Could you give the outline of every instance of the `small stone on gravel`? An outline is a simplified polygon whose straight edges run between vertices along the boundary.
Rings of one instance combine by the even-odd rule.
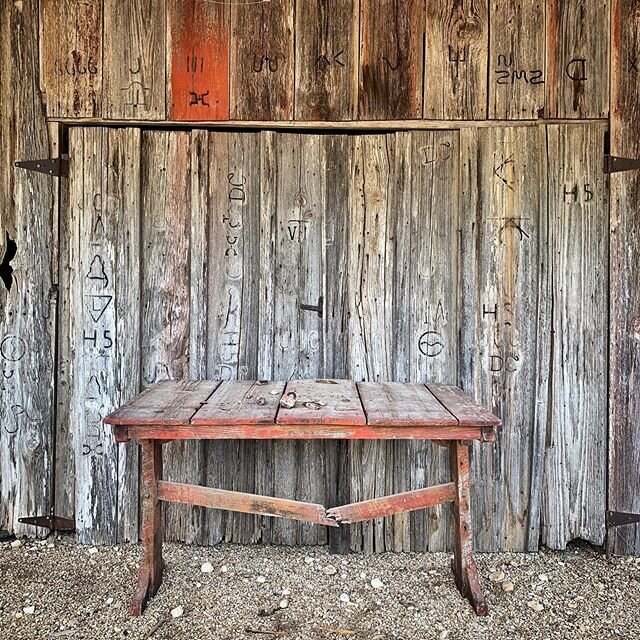
[[[370,583],[372,587],[378,589],[378,588],[382,588],[385,584],[378,578],[373,578]]]
[[[207,561],[202,564],[200,568],[202,573],[212,573],[214,569],[212,564],[211,563]]]
[[[289,606],[289,602],[288,599],[284,598],[279,602],[279,606],[281,609],[285,609]]]
[[[505,574],[503,571],[497,570],[489,574],[489,579],[494,582],[499,582],[505,579]]]
[[[178,606],[170,610],[171,615],[173,619],[179,618],[183,616],[184,610],[182,606]]]
[[[259,583],[264,583],[266,582],[266,578],[265,576],[259,575],[258,577],[257,575],[256,581]]]
[[[93,555],[99,553],[99,550],[95,547],[91,547],[88,551],[89,554]]]
[[[322,570],[325,575],[329,576],[337,574],[337,570],[334,566],[330,565],[325,565]]]
[[[510,593],[514,591],[515,586],[513,582],[509,581],[506,581],[502,583],[502,590],[505,592]]]
[[[32,605],[30,606],[23,607],[23,613],[27,615],[33,615],[35,612],[35,606]]]
[[[341,602],[348,603],[350,602],[350,596],[346,593],[341,593],[339,597]]]
[[[539,602],[535,600],[532,600],[527,602],[527,606],[534,611],[539,612],[543,610],[544,606]]]
[[[13,541],[10,543],[11,548],[18,548],[22,546],[23,544],[21,540],[17,539]]]

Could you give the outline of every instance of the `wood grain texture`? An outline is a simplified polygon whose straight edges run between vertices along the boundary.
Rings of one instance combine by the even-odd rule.
[[[139,391],[140,369],[139,350],[139,262],[140,131],[133,129],[110,130],[97,128],[71,130],[70,200],[68,253],[63,263],[69,271],[69,318],[63,334],[68,335],[73,359],[68,411],[75,454],[75,514],[79,541],[113,543],[117,540],[138,540],[138,452],[135,446],[116,445],[111,430],[102,425],[102,418]]]
[[[188,341],[190,326],[189,302],[190,298],[189,276],[190,198],[190,136],[187,132],[145,131],[142,140],[142,269],[142,321],[141,344],[142,386],[147,387],[161,380],[186,379],[188,372]],[[193,482],[199,481],[198,448],[195,443],[172,443],[163,447],[163,461],[166,479]],[[185,507],[173,505],[165,510],[166,539],[195,540],[201,527],[201,513]]]
[[[436,398],[423,384],[411,383],[373,383],[359,382],[358,389],[368,425],[382,425],[393,423],[399,426],[422,426],[429,425],[436,426],[453,425],[458,424],[455,418]]]
[[[171,482],[162,481],[158,483],[159,498],[164,501],[179,502],[199,505],[204,507],[227,510],[251,514],[259,514],[268,516],[294,519],[334,527],[340,526],[333,520],[326,517],[324,506],[317,504],[313,504],[278,498],[183,484]]]
[[[103,4],[101,0],[88,0],[84,2],[73,0],[44,0],[40,3],[41,17],[41,84],[45,95],[47,116],[52,117],[100,117],[102,113],[103,41]]]
[[[103,0],[104,59],[103,78],[103,104],[102,113],[106,118],[123,119],[164,120],[166,115],[165,106],[166,85],[165,80],[166,18],[166,0],[132,0],[123,4],[115,0]]]
[[[0,285],[0,366],[2,373],[0,388],[0,528],[20,534],[46,536],[48,532],[17,523],[18,518],[27,515],[46,515],[53,502],[54,446],[54,414],[55,322],[57,297],[52,284],[58,279],[52,270],[54,263],[57,179],[15,168],[13,164],[16,160],[47,157],[55,142],[48,133],[38,88],[38,3],[30,0],[20,4],[4,3],[0,4],[0,137],[3,142],[0,155],[0,255],[7,260],[11,255],[11,243],[15,242],[15,255],[9,265],[13,269],[11,289]]]
[[[473,483],[476,544],[480,549],[493,548],[536,549],[538,544],[544,439],[546,430],[549,359],[550,309],[547,270],[547,182],[544,127],[528,129],[512,127],[479,132],[462,132],[462,211],[463,283],[462,386],[500,418],[507,427],[498,431],[495,448],[474,451],[472,470],[478,480]]]
[[[466,0],[459,2],[426,2],[426,15],[424,75],[424,117],[434,119],[442,118],[475,120],[487,118],[487,59],[489,39],[489,27],[488,4],[486,0]]]
[[[609,63],[610,3],[606,0],[548,0],[546,4],[546,101],[545,116],[552,118],[577,118],[606,117],[608,113],[609,97]]]
[[[640,178],[637,172],[622,172],[611,175],[610,264],[610,306],[609,451],[608,509],[640,514],[640,498],[637,487],[637,471],[640,467],[640,291],[637,278],[637,256],[640,249],[640,224],[636,204],[640,196]],[[612,6],[611,134],[611,153],[623,157],[640,158],[640,145],[636,127],[640,117],[640,89],[637,81],[640,56],[640,2],[633,0],[616,0]],[[610,532],[607,543],[609,551],[618,554],[640,554],[640,523],[618,527]]]
[[[169,83],[167,95],[171,119],[180,121],[225,120],[229,118],[230,3],[215,3],[196,0],[168,0],[169,37],[167,58]]]
[[[296,0],[295,46],[295,120],[353,120],[356,116],[358,79],[359,3],[355,0],[320,0],[312,4],[305,0]]]
[[[522,0],[516,3],[505,0],[492,0],[490,6],[489,76],[489,100],[488,117],[496,119],[534,119],[542,116],[545,104],[545,5],[537,0]]]
[[[294,393],[296,397],[295,404],[291,409],[280,407],[276,420],[278,424],[323,424],[346,425],[366,424],[366,419],[356,385],[352,380],[293,380],[288,382],[284,394]]]
[[[476,402],[469,395],[462,392],[459,388],[452,385],[434,384],[427,384],[426,386],[431,392],[447,409],[457,420],[458,424],[462,426],[482,426],[495,427],[500,426],[501,422],[499,418],[488,411]]]
[[[606,502],[606,459],[601,455],[607,439],[607,377],[608,322],[604,314],[594,313],[594,309],[606,309],[608,305],[607,282],[599,275],[608,262],[608,183],[602,171],[604,164],[603,151],[605,125],[548,125],[550,274],[553,285],[552,380],[545,457],[545,474],[542,515],[542,543],[551,548],[564,548],[569,540],[580,538],[602,546],[605,533],[604,523]]]
[[[231,118],[240,120],[257,119],[290,120],[293,116],[294,47],[294,0],[282,0],[278,2],[267,2],[231,3],[231,49],[230,62]]]
[[[220,425],[243,424],[275,424],[280,399],[284,391],[285,383],[281,382],[258,382],[248,381],[228,381],[222,382],[220,387],[196,413],[191,420],[192,424]]]
[[[360,4],[360,70],[358,116],[362,120],[377,119],[409,119],[422,117],[422,67],[424,24],[424,3],[420,0],[362,0]]]

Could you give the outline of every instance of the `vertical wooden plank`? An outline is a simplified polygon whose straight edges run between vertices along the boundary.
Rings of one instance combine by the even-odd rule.
[[[231,55],[230,60],[231,118],[241,120],[288,120],[293,118],[294,44],[293,29],[294,25],[294,0],[282,0],[278,2],[231,3]]]
[[[548,127],[550,249],[553,296],[552,379],[545,459],[545,475],[542,518],[542,543],[551,548],[564,548],[569,540],[580,538],[601,546],[605,535],[606,477],[606,458],[604,452],[607,435],[607,378],[608,324],[606,313],[594,312],[608,307],[608,286],[600,274],[608,267],[608,185],[604,175],[603,141],[606,128],[604,124],[560,125]]]
[[[209,209],[208,346],[208,376],[218,379],[254,379],[257,374],[258,337],[257,333],[258,313],[260,174],[259,133],[227,133],[219,132],[209,134]],[[248,492],[256,492],[256,442],[206,442],[207,485]],[[247,543],[256,543],[260,535],[260,517],[211,511],[207,515],[210,540],[226,540]]]
[[[424,0],[408,0],[402,3],[395,0],[360,0],[360,70],[358,114],[360,119],[405,119],[420,118],[422,114],[423,41],[424,33]]]
[[[457,384],[459,377],[458,366],[459,333],[458,282],[459,248],[458,174],[459,148],[457,131],[417,132],[411,134],[410,270],[407,277],[408,304],[401,306],[408,311],[409,323],[404,339],[409,341],[408,354],[411,380],[419,382],[443,382]],[[450,480],[448,451],[425,440],[409,443],[411,490],[445,482]],[[443,505],[427,511],[418,511],[411,514],[412,549],[444,550],[450,548],[451,514],[450,505]]]
[[[104,18],[103,117],[116,119],[161,120],[165,118],[165,88],[166,11],[165,0],[132,0],[123,4],[115,0],[104,0],[103,10]]]
[[[295,120],[353,120],[356,115],[358,77],[358,51],[359,3],[355,0],[321,0],[313,4],[302,0],[296,0],[295,51]]]
[[[74,129],[70,136],[70,206],[66,263],[70,272],[68,297],[70,314],[68,332],[73,374],[69,397],[69,415],[75,452],[75,490],[76,524],[79,540],[84,543],[112,543],[118,540],[138,540],[138,453],[135,445],[116,445],[111,430],[102,424],[102,418],[138,392],[140,375],[139,342],[139,200],[140,133],[133,129]]]
[[[488,117],[495,119],[535,119],[542,116],[545,102],[545,5],[537,0],[522,0],[516,3],[509,0],[492,0],[490,7],[489,76],[489,102]]]
[[[547,228],[545,134],[544,127],[510,127],[461,131],[462,167],[462,253],[463,275],[462,386],[502,418],[506,428],[500,430],[493,448],[485,445],[474,448],[473,471],[475,475],[474,506],[476,544],[479,549],[536,549],[538,542],[542,460],[547,417],[550,295],[547,289]]]
[[[345,304],[348,321],[347,362],[349,377],[358,380],[389,380],[391,375],[392,315],[391,309],[393,250],[391,234],[393,215],[390,211],[392,184],[392,159],[395,154],[394,135],[359,135],[354,142],[354,158],[352,168],[351,187],[359,197],[354,195],[350,212],[347,267],[345,275],[347,282],[347,300]],[[393,446],[386,442],[366,441],[351,441],[349,457],[351,466],[351,497],[353,501],[370,499],[387,493],[385,485],[385,466],[392,463]],[[384,520],[360,523],[351,527],[351,545],[353,549],[363,549],[368,553],[384,549]]]
[[[169,0],[169,38],[167,58],[169,69],[168,101],[171,119],[195,121],[210,120],[227,120],[229,116],[229,59],[230,3],[203,2],[199,0]]]
[[[609,94],[609,48],[610,6],[608,0],[546,0],[546,93],[546,118],[601,118],[608,116]]]
[[[22,3],[3,3],[0,7],[0,136],[3,142],[0,158],[0,254],[6,261],[15,253],[9,264],[13,271],[4,275],[0,287],[0,365],[2,372],[0,394],[0,528],[21,534],[34,532],[33,528],[18,524],[18,516],[46,513],[52,504],[54,461],[54,416],[53,395],[56,298],[51,285],[56,279],[52,271],[57,180],[44,175],[13,168],[14,160],[46,157],[54,142],[50,139],[39,100],[37,41],[38,3],[29,0]],[[46,531],[38,530],[38,535],[47,535]]]
[[[467,0],[455,3],[437,2],[426,2],[426,13],[424,83],[424,117],[434,119],[464,119],[473,120],[486,118],[487,108],[487,60],[489,33],[488,4],[486,0]]]
[[[610,422],[609,443],[609,480],[608,509],[640,514],[640,497],[637,487],[637,471],[640,467],[640,291],[637,275],[637,257],[640,253],[640,222],[637,212],[637,203],[640,198],[640,178],[637,172],[622,172],[611,175],[610,270],[610,369],[609,418]],[[636,0],[614,0],[612,12],[611,130],[611,154],[623,157],[640,158],[640,142],[638,138],[638,122],[640,118],[640,87],[638,81],[640,65],[640,3]],[[613,554],[640,554],[640,524],[617,527],[608,536],[608,548]]]
[[[102,0],[88,0],[81,2],[74,0],[42,0],[41,4],[41,68],[42,88],[45,94],[46,108],[48,117],[100,117],[101,111],[103,62],[102,15]]]
[[[188,342],[190,321],[189,304],[190,298],[189,265],[190,209],[190,134],[186,132],[148,131],[142,134],[142,330],[141,341],[143,386],[147,387],[161,379],[179,379],[188,376]],[[198,483],[198,450],[196,442],[175,442],[164,446],[163,458],[166,480]],[[195,541],[202,524],[201,520],[202,510],[195,510],[186,505],[171,505],[165,510],[167,539]]]

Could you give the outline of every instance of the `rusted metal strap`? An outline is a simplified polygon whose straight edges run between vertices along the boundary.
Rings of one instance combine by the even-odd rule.
[[[178,483],[163,481],[158,481],[158,496],[160,500],[168,502],[176,502],[245,513],[283,517],[335,527],[339,526],[335,520],[327,517],[325,508],[321,505],[278,498]]]
[[[614,527],[627,525],[636,523],[640,523],[640,514],[636,513],[610,511],[606,511],[606,527]]]
[[[410,511],[434,506],[455,500],[455,484],[451,482],[422,489],[396,494],[384,497],[331,508],[327,510],[327,515],[341,524],[348,524],[391,515],[397,513]]]

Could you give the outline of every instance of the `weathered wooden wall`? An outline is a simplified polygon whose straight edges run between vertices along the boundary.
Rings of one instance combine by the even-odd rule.
[[[638,326],[640,286],[634,272],[638,241],[638,178],[630,172],[604,176],[605,133],[611,129],[611,152],[628,157],[640,156],[637,83],[640,10],[635,0],[517,1],[275,0],[253,3],[151,0],[0,0],[0,254],[17,245],[11,291],[0,286],[0,354],[3,371],[0,411],[0,527],[23,531],[16,517],[55,510],[77,518],[80,540],[102,542],[137,538],[137,448],[117,446],[98,418],[138,390],[163,377],[275,377],[331,375],[364,379],[457,381],[500,414],[507,425],[494,447],[475,448],[472,465],[477,478],[474,515],[479,549],[562,547],[575,536],[602,543],[605,509],[639,512]],[[284,494],[329,504],[422,486],[445,477],[448,462],[427,443],[248,444],[228,442],[167,446],[168,476],[215,486]],[[326,532],[311,526],[174,506],[168,512],[169,534],[177,539],[324,543]],[[354,526],[348,536],[329,540],[334,549],[442,549],[448,545],[445,508]],[[12,169],[13,161],[57,155],[68,124],[128,124],[128,128],[72,128],[69,132],[71,181]],[[354,134],[277,133],[262,126],[309,126],[309,121],[354,127]],[[612,551],[640,553],[640,525],[620,528],[609,538]],[[254,124],[254,128],[223,133],[183,125],[187,122]],[[167,122],[183,123],[182,131],[139,129]],[[299,307],[320,303],[322,316]]]

